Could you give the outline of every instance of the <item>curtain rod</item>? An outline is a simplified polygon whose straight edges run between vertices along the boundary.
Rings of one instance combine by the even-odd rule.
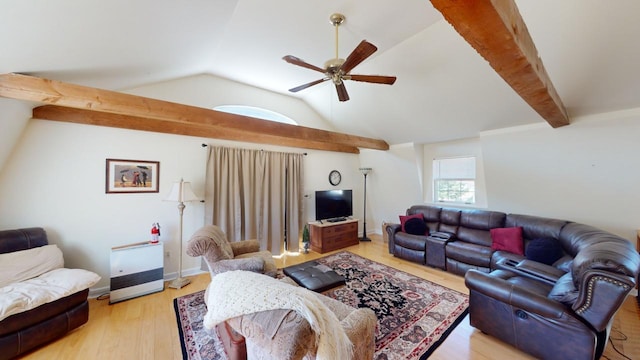
[[[201,147],[205,148],[203,147],[207,147],[210,145],[203,143],[202,142]],[[301,153],[305,156],[309,155],[305,152],[303,153]],[[260,149],[260,151],[264,151],[264,149]]]

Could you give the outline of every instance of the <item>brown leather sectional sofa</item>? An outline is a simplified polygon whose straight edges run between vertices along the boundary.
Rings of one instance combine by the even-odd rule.
[[[88,288],[65,297],[30,310],[12,315],[0,321],[0,359],[10,359],[27,352],[41,345],[63,336],[70,331],[82,325],[88,321],[89,309],[87,300],[89,291]],[[45,230],[41,228],[28,228],[22,229],[0,231],[0,253],[6,253],[48,245],[48,240]]]
[[[613,234],[586,225],[555,219],[482,210],[455,209],[418,205],[407,209],[407,215],[422,214],[431,235],[412,235],[401,231],[400,223],[387,226],[389,250],[394,256],[445,270],[465,277],[465,283],[470,291],[469,315],[471,325],[536,357],[546,359],[598,359],[604,350],[614,316],[629,293],[636,285],[640,268],[640,257],[630,242]],[[541,238],[560,247],[558,259],[549,264],[531,260],[526,256],[492,248],[491,228],[521,228],[524,250],[533,242],[539,243]]]

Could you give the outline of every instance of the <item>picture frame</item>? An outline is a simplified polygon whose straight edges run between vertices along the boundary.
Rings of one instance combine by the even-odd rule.
[[[159,177],[160,165],[159,161],[132,160],[118,159],[108,159],[106,161],[106,170],[105,191],[107,194],[122,193],[159,193]]]

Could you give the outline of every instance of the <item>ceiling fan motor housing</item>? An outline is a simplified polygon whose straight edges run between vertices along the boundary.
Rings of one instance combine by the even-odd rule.
[[[334,58],[325,62],[324,67],[326,70],[326,72],[332,74],[337,72],[341,67],[345,61],[345,59],[339,58]]]

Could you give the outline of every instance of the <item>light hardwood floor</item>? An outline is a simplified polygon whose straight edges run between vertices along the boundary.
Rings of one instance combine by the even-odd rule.
[[[24,359],[182,359],[173,303],[173,299],[205,288],[210,280],[208,273],[191,277],[193,283],[179,290],[166,287],[164,291],[111,305],[105,300],[90,299],[90,317],[88,323],[59,340],[28,354]],[[531,359],[533,358],[471,327],[467,317],[433,354],[430,359],[471,359],[475,360],[494,359]],[[372,242],[359,244],[345,249],[359,255],[429,280],[464,293],[468,293],[462,277],[396,258],[389,254],[380,236],[372,235]],[[629,359],[640,359],[640,313],[636,299],[629,297],[616,317],[611,337],[616,347]],[[278,267],[284,267],[328,255],[313,253],[294,256],[286,256],[276,260]],[[626,358],[616,352],[609,343],[605,352],[606,358],[614,360]]]

